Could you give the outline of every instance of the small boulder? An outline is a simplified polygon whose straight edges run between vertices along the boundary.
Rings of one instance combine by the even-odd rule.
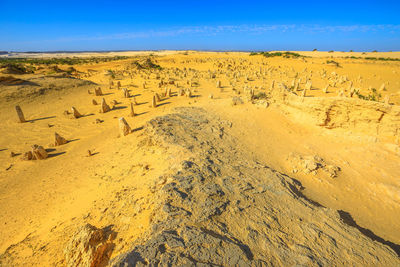
[[[77,231],[71,238],[64,249],[64,253],[66,261],[66,266],[105,266],[107,265],[115,245],[112,241],[114,238],[114,233],[109,228],[109,227],[101,229],[95,227],[89,224],[86,224]]]
[[[67,140],[63,137],[59,135],[59,134],[55,132],[55,144],[53,145],[58,146],[68,143],[67,142]]]

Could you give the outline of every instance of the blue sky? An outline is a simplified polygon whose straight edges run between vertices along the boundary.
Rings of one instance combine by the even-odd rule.
[[[140,50],[179,49],[217,50],[311,50],[315,48],[319,50],[354,51],[400,51],[400,1],[274,1],[210,1],[206,0],[200,1],[83,1],[48,1],[0,0],[0,50],[13,51],[48,51],[67,50],[71,51],[94,50]]]

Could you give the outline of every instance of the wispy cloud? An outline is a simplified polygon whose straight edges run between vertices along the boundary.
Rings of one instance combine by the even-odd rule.
[[[260,34],[271,32],[300,32],[315,33],[338,32],[377,32],[381,31],[400,32],[400,25],[387,24],[375,25],[352,25],[332,26],[283,24],[279,24],[277,25],[230,25],[208,26],[190,26],[175,28],[130,32],[91,36],[81,36],[69,37],[57,39],[59,41],[91,40],[131,39],[134,39],[160,37],[170,37],[184,35],[202,35],[209,36],[230,33],[237,33]]]
[[[241,25],[229,25],[207,26],[195,26],[175,27],[160,29],[153,29],[141,31],[124,32],[120,33],[91,35],[92,34],[64,37],[48,40],[43,40],[31,41],[28,43],[41,42],[66,42],[89,41],[116,40],[142,39],[149,38],[187,36],[213,36],[238,33],[242,34],[259,35],[270,33],[284,33],[288,32],[297,33],[315,34],[326,33],[358,33],[387,32],[393,34],[400,34],[400,25],[390,24],[368,25],[341,25],[337,26],[321,25],[287,24],[265,25],[262,24],[258,25],[243,24]]]

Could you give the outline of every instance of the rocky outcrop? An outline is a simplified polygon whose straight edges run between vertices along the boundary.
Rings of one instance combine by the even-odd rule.
[[[106,266],[114,246],[112,239],[114,238],[114,234],[110,228],[108,227],[101,229],[95,227],[89,224],[86,224],[75,233],[69,241],[64,251],[67,266],[84,266],[97,267]]]
[[[48,154],[46,150],[41,146],[35,144],[31,147],[31,151],[24,153],[23,159],[26,160],[42,160],[48,158]]]
[[[177,113],[153,119],[146,126],[146,140],[141,143],[144,147],[151,145],[174,147],[187,152],[188,158],[181,162],[181,167],[174,173],[160,177],[160,182],[152,188],[156,194],[150,232],[134,243],[130,251],[113,259],[109,264],[113,266],[283,266],[304,265],[308,266],[367,265],[376,265],[391,266],[400,264],[399,246],[379,238],[367,236],[366,232],[358,229],[356,222],[350,225],[344,214],[324,207],[306,198],[301,192],[301,184],[259,162],[229,134],[230,123],[222,121],[204,110],[196,108],[180,108]]]
[[[288,161],[292,168],[292,172],[295,173],[301,171],[307,174],[310,173],[315,175],[321,171],[326,174],[330,177],[333,178],[337,177],[341,169],[338,166],[327,164],[324,159],[316,155],[312,156],[304,156],[294,153],[290,153],[287,158],[287,162]]]
[[[120,119],[119,117],[119,126],[120,134],[121,136],[125,136],[129,134],[132,131],[129,125],[126,121],[125,118],[121,117]]]
[[[399,143],[400,139],[400,107],[373,101],[368,101],[346,97],[301,97],[288,90],[283,88],[270,91],[271,100],[282,107],[287,109],[293,113],[299,113],[304,114],[304,119],[310,119],[312,123],[329,129],[340,128],[348,130],[358,134],[364,134],[376,137],[384,141],[395,143]]]
[[[67,143],[67,140],[63,137],[59,135],[59,134],[55,132],[55,141],[54,145],[57,146],[59,146]]]
[[[19,105],[18,105],[16,106],[15,107],[16,111],[18,116],[19,122],[22,123],[26,122],[26,120],[24,116],[23,112]]]

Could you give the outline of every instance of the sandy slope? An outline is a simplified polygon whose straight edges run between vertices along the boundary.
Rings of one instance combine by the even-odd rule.
[[[91,65],[74,66],[80,71],[96,70],[92,74],[82,78],[102,86],[104,97],[89,95],[97,85],[53,77],[54,88],[41,93],[38,89],[48,87],[46,75],[16,75],[24,80],[37,79],[38,86],[1,86],[0,128],[0,249],[2,265],[49,265],[53,264],[66,265],[63,250],[72,233],[87,222],[101,228],[111,225],[117,234],[112,257],[131,250],[133,243],[147,233],[154,217],[155,201],[160,176],[173,173],[188,155],[179,148],[158,146],[142,147],[141,143],[145,137],[145,123],[155,117],[171,113],[175,107],[186,106],[202,107],[232,125],[230,135],[241,142],[236,145],[246,150],[263,164],[300,181],[304,187],[303,193],[309,198],[333,210],[342,210],[350,214],[360,227],[371,230],[374,234],[362,241],[378,237],[391,243],[394,248],[400,243],[399,215],[400,211],[400,178],[398,140],[371,133],[367,128],[330,128],[318,126],[309,111],[295,108],[277,98],[271,98],[269,107],[247,103],[235,106],[230,105],[235,94],[230,83],[235,78],[225,76],[227,65],[237,65],[250,79],[246,82],[242,76],[235,85],[245,101],[245,84],[259,91],[269,91],[272,80],[290,84],[296,72],[312,79],[314,90],[309,91],[309,97],[336,97],[339,90],[347,87],[347,82],[331,88],[328,94],[321,92],[326,80],[319,75],[320,69],[346,76],[366,95],[369,85],[377,89],[385,82],[387,90],[380,93],[391,95],[390,103],[399,104],[399,62],[375,62],[347,59],[335,59],[341,64],[340,68],[324,64],[327,58],[307,58],[306,62],[296,59],[252,57],[244,53],[192,53],[188,55],[168,53],[156,58],[163,68],[192,68],[202,73],[195,77],[194,71],[187,71],[188,77],[180,77],[178,83],[186,89],[186,80],[198,81],[199,87],[192,87],[194,97],[190,98],[174,96],[163,100],[157,108],[149,108],[153,92],[164,92],[157,85],[159,81],[154,74],[149,77],[144,73],[137,73],[132,81],[128,75],[116,77],[128,89],[140,105],[135,106],[136,117],[128,117],[131,99],[123,98],[122,92],[108,87],[109,77],[104,75],[106,70],[124,71],[132,59]],[[342,168],[337,178],[331,178],[319,170],[316,174],[293,171],[293,164],[287,159],[290,153],[306,156],[318,155],[328,163]],[[51,147],[50,158],[43,161],[21,161],[21,155],[11,158],[10,152],[21,153],[29,150],[32,144],[39,144],[49,148],[55,131],[72,142],[59,147]],[[116,109],[104,114],[99,114],[99,106],[91,105],[92,98],[100,102],[103,97],[109,103],[114,99],[118,101]],[[119,137],[117,117],[125,116],[134,131],[131,135]],[[14,104],[20,104],[29,122],[22,124],[16,123]],[[62,114],[73,105],[87,117],[71,119]],[[221,71],[215,79],[209,79],[208,69]],[[272,71],[258,78],[255,72],[272,67]],[[223,90],[216,88],[216,80],[222,81]],[[86,150],[90,150],[96,154],[88,158]],[[350,254],[347,262],[357,262]],[[147,79],[146,89],[142,89],[142,82]],[[179,90],[174,85],[170,85],[174,93]],[[102,119],[103,123],[96,123],[96,119]],[[207,97],[213,93],[213,100]]]

